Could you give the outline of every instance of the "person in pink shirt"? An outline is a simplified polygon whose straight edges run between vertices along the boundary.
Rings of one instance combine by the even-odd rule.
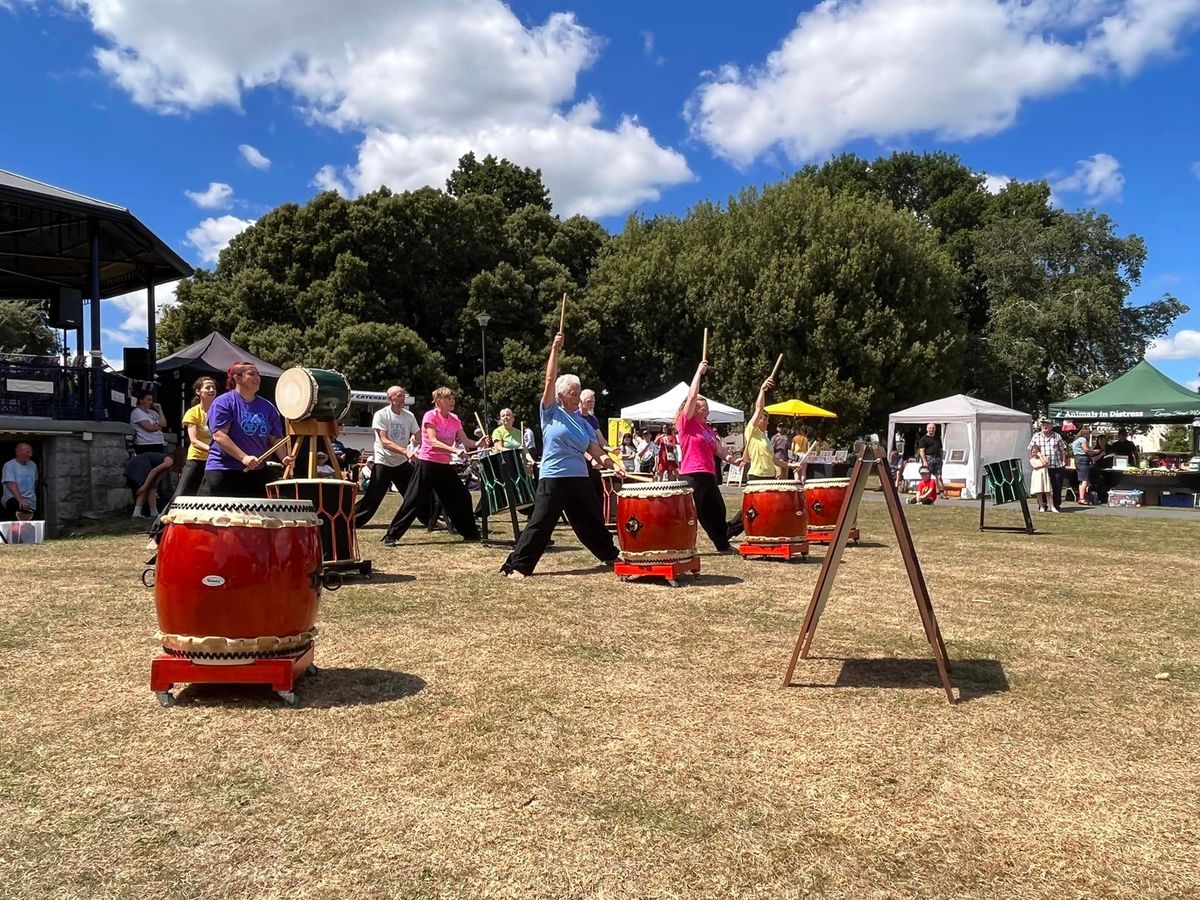
[[[701,380],[709,367],[705,359],[699,365],[691,383],[687,397],[677,413],[676,424],[682,455],[679,470],[682,477],[692,488],[699,523],[719,553],[732,552],[727,529],[725,505],[720,492],[716,463],[718,459],[733,463],[733,458],[725,449],[719,437],[708,423],[708,400],[699,394]]]
[[[416,467],[405,493],[404,500],[382,538],[384,546],[395,546],[417,517],[420,510],[428,509],[432,494],[437,497],[450,522],[466,542],[480,541],[480,535],[473,515],[470,493],[450,461],[457,441],[469,449],[489,445],[485,437],[477,443],[465,435],[461,421],[454,412],[455,398],[450,388],[442,387],[433,392],[434,408],[425,413],[421,423],[421,444],[417,456]]]

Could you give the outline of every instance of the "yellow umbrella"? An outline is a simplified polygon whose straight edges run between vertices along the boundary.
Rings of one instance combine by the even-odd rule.
[[[768,414],[801,417],[818,417],[837,418],[836,414],[810,404],[798,399],[792,399],[766,406],[765,410]]]

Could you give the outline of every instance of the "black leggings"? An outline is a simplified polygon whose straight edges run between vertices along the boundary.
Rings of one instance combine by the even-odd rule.
[[[406,491],[404,500],[384,535],[384,540],[399,540],[417,518],[420,511],[429,509],[431,497],[436,496],[451,524],[466,541],[478,541],[480,537],[472,511],[470,493],[451,464],[417,460],[415,470]]]
[[[274,480],[273,473],[263,467],[250,471],[244,471],[209,469],[205,470],[203,492],[208,496],[249,498],[266,498],[266,484]]]
[[[727,528],[727,534],[729,538],[742,534],[744,530],[741,507],[739,503],[737,512],[733,518],[728,521]],[[747,481],[752,482],[756,481],[775,480],[773,476],[763,476],[747,475]]]
[[[205,469],[206,461],[201,459],[188,459],[184,464],[172,500],[180,497],[198,495],[205,478]]]
[[[366,489],[360,497],[355,509],[355,522],[357,528],[363,528],[371,521],[389,490],[394,484],[403,502],[415,470],[415,463],[406,462],[396,466],[373,464],[370,480]],[[431,510],[427,507],[418,511],[417,519],[424,524],[428,524]]]
[[[550,477],[540,479],[537,486],[533,512],[515,547],[501,568],[504,573],[517,571],[525,575],[532,574],[550,541],[559,517],[565,512],[573,531],[582,544],[601,562],[610,562],[618,558],[619,553],[603,520],[601,504],[589,477]]]
[[[722,551],[729,549],[730,543],[727,532],[726,511],[717,480],[713,473],[686,473],[681,477],[693,489],[693,497],[699,523],[717,550]]]

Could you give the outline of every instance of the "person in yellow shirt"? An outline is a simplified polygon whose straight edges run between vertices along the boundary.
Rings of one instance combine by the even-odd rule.
[[[796,432],[792,439],[791,446],[791,453],[793,457],[798,458],[803,456],[807,451],[809,447],[809,442],[803,428],[797,428]]]
[[[492,446],[499,449],[519,449],[522,445],[522,434],[515,426],[515,415],[512,409],[506,408],[501,411],[499,419],[500,425],[491,433]]]
[[[182,421],[188,433],[189,446],[187,455],[173,499],[183,496],[193,496],[198,493],[205,474],[205,468],[212,440],[208,425],[208,412],[217,394],[215,378],[203,376],[194,382],[193,391],[196,402],[185,414]]]
[[[775,385],[769,377],[763,383],[758,394],[754,412],[744,431],[745,447],[742,457],[737,461],[738,465],[748,466],[747,479],[751,481],[771,480],[776,478],[776,466],[771,444],[768,440],[766,434],[769,418],[765,410],[766,393]],[[742,533],[744,529],[739,502],[737,514],[727,523],[728,537],[732,538]]]

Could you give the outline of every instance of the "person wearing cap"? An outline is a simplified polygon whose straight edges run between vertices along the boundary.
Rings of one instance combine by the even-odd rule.
[[[932,505],[936,502],[938,491],[937,480],[927,466],[921,466],[919,470],[921,477],[917,487],[917,494],[908,500],[909,504]]]
[[[1051,482],[1052,504],[1049,508],[1051,512],[1059,513],[1065,474],[1065,466],[1067,447],[1061,436],[1053,430],[1053,425],[1050,419],[1042,417],[1038,423],[1038,431],[1032,436],[1027,448],[1031,451],[1036,446],[1041,457],[1045,459]]]

